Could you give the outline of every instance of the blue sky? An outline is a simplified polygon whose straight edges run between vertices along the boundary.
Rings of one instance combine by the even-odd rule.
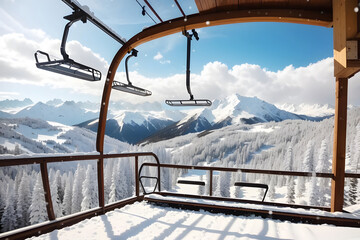
[[[334,80],[332,76],[332,29],[328,28],[295,24],[279,23],[244,23],[198,29],[200,41],[192,41],[191,71],[194,84],[193,92],[198,92],[201,97],[217,98],[236,93],[244,95],[256,95],[260,98],[275,103],[333,103]],[[10,57],[13,62],[11,69],[15,72],[12,77],[0,75],[0,99],[29,97],[37,101],[45,101],[55,97],[67,100],[93,100],[97,101],[101,98],[103,82],[91,86],[83,81],[74,79],[61,78],[37,69],[31,56],[18,53],[13,55],[15,42],[22,46],[35,46],[58,57],[61,57],[58,45],[63,33],[64,25],[68,22],[62,18],[73,11],[60,0],[1,0],[0,5],[0,37],[7,50],[1,57],[0,68],[10,71],[5,60]],[[160,101],[167,97],[158,94],[169,93],[174,96],[179,95],[186,97],[184,73],[185,74],[186,38],[179,33],[140,45],[138,58],[132,58],[128,64],[132,80],[153,88],[153,94],[157,94],[146,101]],[[90,55],[95,58],[91,62],[100,67],[105,76],[106,68],[121,45],[99,30],[91,23],[84,24],[80,22],[70,28],[68,51],[75,60],[87,62]],[[152,19],[141,15],[141,9],[135,0],[126,0],[114,1],[78,0],[81,4],[89,6],[96,16],[122,36],[128,39],[145,27],[153,24]],[[150,1],[163,19],[167,19],[181,16],[173,1],[164,0]],[[14,63],[28,62],[27,72],[44,79],[33,81],[16,77],[23,67]],[[190,14],[197,11],[193,0],[179,0],[186,14]],[[279,98],[282,81],[286,82],[283,91],[293,93],[305,92],[297,97],[291,96]],[[227,85],[221,94],[216,94],[216,86],[222,87],[231,78],[238,79],[232,88]],[[124,80],[124,67],[122,62],[118,70],[120,80]],[[317,92],[322,89],[327,92],[313,97],[312,93]],[[128,99],[127,96],[114,96],[112,100]],[[354,104],[360,104],[354,96],[349,99]],[[35,69],[29,70],[31,58]],[[287,83],[287,79],[295,78],[292,83]],[[267,89],[276,89],[268,94]],[[215,83],[206,91],[211,82]],[[312,85],[318,87],[309,90]],[[354,89],[360,89],[357,84]],[[69,84],[75,86],[70,89]],[[171,90],[172,84],[175,91]],[[178,88],[184,88],[179,92]]]

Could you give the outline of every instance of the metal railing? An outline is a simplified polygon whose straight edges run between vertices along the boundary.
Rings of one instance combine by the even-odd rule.
[[[0,167],[6,167],[24,165],[40,165],[40,169],[42,180],[47,213],[49,222],[27,227],[6,233],[0,234],[0,239],[23,239],[29,237],[38,235],[68,226],[72,225],[85,219],[98,215],[103,214],[114,209],[137,201],[141,201],[143,197],[139,191],[139,172],[138,168],[139,162],[139,157],[153,157],[159,166],[160,162],[156,154],[152,152],[142,152],[140,153],[130,153],[110,154],[88,155],[59,156],[45,157],[30,157],[22,158],[0,159]],[[56,219],[53,207],[50,188],[47,163],[79,161],[87,161],[89,160],[97,160],[97,177],[98,187],[99,207],[91,210],[70,215]],[[104,189],[104,159],[125,158],[129,158],[133,157],[135,161],[135,197],[122,200],[105,206]],[[159,192],[161,190],[160,183],[160,167],[158,167],[158,173],[159,179],[157,187]]]
[[[38,235],[68,226],[72,225],[87,218],[89,218],[138,201],[142,201],[147,193],[141,181],[142,178],[149,178],[156,179],[156,183],[153,192],[166,196],[194,197],[206,199],[229,201],[248,203],[260,203],[265,205],[280,206],[288,206],[296,208],[314,208],[329,211],[329,208],[323,207],[318,207],[279,203],[237,199],[233,198],[213,197],[213,179],[214,171],[218,171],[274,175],[291,176],[309,177],[313,176],[333,179],[335,174],[329,173],[297,172],[289,171],[267,170],[258,169],[236,168],[185,165],[165,164],[161,164],[156,154],[152,152],[137,153],[104,154],[92,155],[56,156],[50,157],[30,157],[22,158],[0,159],[0,167],[4,167],[24,165],[30,165],[39,164],[41,173],[49,222],[27,227],[23,229],[19,229],[14,232],[4,233],[0,235],[0,239],[20,239]],[[57,162],[87,161],[90,160],[97,160],[97,177],[98,185],[99,207],[83,212],[70,215],[56,219],[52,203],[47,164]],[[104,159],[113,159],[116,158],[134,158],[135,196],[105,206],[104,189]],[[186,169],[202,170],[209,171],[209,196],[203,196],[165,192],[161,192],[161,168]],[[157,177],[151,176],[141,176],[142,169],[147,166],[157,168]],[[142,163],[139,170],[139,157],[153,157],[157,163],[149,162]],[[360,174],[345,173],[345,178],[360,178]],[[140,184],[142,185],[144,194],[140,194]]]

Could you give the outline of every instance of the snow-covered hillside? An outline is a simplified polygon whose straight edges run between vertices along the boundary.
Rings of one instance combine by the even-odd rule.
[[[280,104],[275,106],[279,107],[278,108],[283,110],[297,114],[310,116],[314,117],[318,117],[329,116],[333,115],[335,111],[334,106],[332,106],[328,104],[301,104],[297,105],[293,104]]]
[[[130,146],[113,139],[106,138],[105,145],[106,151],[155,152],[162,163],[186,164],[280,170],[330,172],[331,168],[333,132],[333,118],[317,122],[298,120],[252,124],[234,124],[223,128],[184,135],[165,141],[139,146]],[[0,141],[6,148],[7,153],[36,152],[52,153],[57,152],[83,151],[95,149],[95,134],[87,130],[31,119],[18,119],[16,120],[2,120]],[[269,191],[266,200],[271,201],[313,205],[329,206],[330,190],[330,179],[319,179],[308,177],[288,177],[284,176],[218,172],[213,175],[213,195],[218,196],[257,199],[264,192],[254,191],[250,192],[233,187],[235,181],[265,183],[269,185]],[[50,168],[49,173],[51,184],[58,191],[54,201],[57,205],[57,217],[85,210],[97,205],[97,198],[90,194],[96,192],[96,183],[90,179],[96,179],[95,163],[93,163],[65,168],[61,163]],[[35,197],[42,193],[37,190],[38,169],[32,167],[15,167],[8,169],[0,169],[0,203],[5,208],[2,219],[8,219],[9,213],[15,209],[28,218],[31,212],[18,207],[24,203],[27,207],[34,202],[41,202]],[[134,195],[134,172],[132,159],[112,159],[105,161],[104,171],[105,203],[111,202]],[[360,155],[360,108],[353,108],[348,115],[348,129],[346,171],[355,172],[360,170],[357,161]],[[161,170],[162,190],[173,191],[188,191],[176,185],[178,178],[195,177],[210,184],[205,171],[174,171],[168,168]],[[350,179],[345,185],[345,206],[360,203],[359,184]],[[21,221],[26,218],[13,219],[12,223],[22,226],[47,220],[45,210],[34,220]],[[156,168],[144,169],[146,176],[156,176]],[[12,199],[23,194],[26,198],[21,198],[23,202],[17,202]],[[207,189],[195,189],[200,194],[208,194]],[[151,181],[144,181],[145,187],[151,187]],[[5,224],[3,231],[14,229]],[[23,191],[24,187],[32,191]],[[69,196],[73,196],[73,200],[69,200]],[[28,182],[29,186],[24,185]]]
[[[96,137],[95,133],[86,129],[72,126],[68,126],[54,122],[47,122],[39,119],[21,118],[16,119],[1,119],[0,124],[0,139],[1,153],[19,154],[24,153],[61,153],[84,152],[91,152],[96,151],[95,143]],[[112,151],[119,152],[123,151],[129,147],[127,144],[111,138],[107,137],[105,139],[105,151],[110,152]]]
[[[59,105],[54,105],[56,106],[45,104],[40,102],[32,106],[26,108],[16,113],[13,117],[27,117],[35,119],[41,119],[47,121],[51,121],[61,123],[67,125],[74,125],[86,121],[90,119],[98,118],[98,112],[88,111],[83,108],[79,107],[75,102],[71,101],[67,101]]]
[[[251,125],[243,124],[234,124],[221,129],[192,133],[174,138],[145,145],[143,149],[165,148],[172,157],[169,162],[179,164],[221,166],[279,170],[331,172],[333,133],[334,118],[330,118],[319,122],[315,122],[299,120],[288,120],[281,122],[260,123]],[[289,180],[281,176],[245,174],[237,173],[230,176],[226,175],[217,178],[219,182],[225,182],[228,187],[233,185],[234,181],[241,179],[245,181],[266,183],[275,187],[277,191],[269,190],[270,200],[295,202],[299,204],[322,205],[329,206],[330,188],[330,181],[320,182],[310,185],[310,178],[298,178]],[[360,156],[360,108],[354,108],[348,112],[346,171],[351,172],[359,171],[360,167],[357,163]],[[360,190],[357,184],[346,181],[345,205],[360,203]],[[310,190],[320,194],[312,198],[304,192],[311,191],[305,186],[321,186],[321,190]],[[285,188],[283,195],[278,192],[281,187]],[[219,194],[226,197],[230,196],[230,190],[225,195]],[[287,189],[290,181],[292,188]],[[213,187],[215,193],[217,184]],[[319,195],[323,196],[321,200]]]

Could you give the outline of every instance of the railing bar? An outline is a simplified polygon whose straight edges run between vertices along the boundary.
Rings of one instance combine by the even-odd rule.
[[[61,162],[74,161],[93,160],[98,160],[100,155],[75,155],[73,156],[54,156],[50,157],[20,158],[4,159],[0,159],[0,167],[33,164],[40,164],[45,161],[48,162]],[[255,169],[233,168],[215,167],[197,166],[183,165],[165,164],[161,164],[160,167],[178,168],[189,169],[208,170],[212,169],[215,171],[227,171],[234,172],[238,171],[250,173],[270,174],[277,175],[281,175],[302,176],[309,177],[313,174],[309,172],[295,172],[283,171],[267,170]],[[155,154],[151,152],[144,152],[140,153],[130,153],[110,154],[106,154],[102,155],[103,159],[112,158],[132,157],[137,156],[152,156],[156,159],[157,158]],[[333,173],[316,173],[316,177],[322,177],[333,178]],[[345,178],[360,178],[360,174],[350,173],[345,173]],[[154,163],[145,163],[149,166]]]
[[[36,164],[40,164],[45,161],[48,163],[53,162],[57,162],[78,161],[95,160],[99,159],[100,154],[96,155],[82,155],[64,156],[60,156],[38,157],[27,157],[19,158],[1,159],[0,157],[0,167],[11,166],[21,165]],[[155,157],[156,155],[154,153],[150,152],[143,152],[139,153],[131,153],[109,154],[103,154],[102,157],[103,159],[114,158],[120,158],[138,156],[151,156]]]
[[[135,156],[135,189],[136,197],[139,197],[139,179],[138,164],[138,156]]]
[[[100,158],[98,160],[97,165],[97,169],[98,187],[98,193],[99,203],[99,207],[103,209],[105,205],[104,195],[104,159],[103,159],[100,154]]]
[[[47,163],[45,161],[40,164],[41,174],[44,192],[44,194],[46,205],[48,217],[50,221],[55,220],[55,216],[52,201],[48,175],[47,167]]]
[[[212,196],[213,185],[212,187],[213,183],[213,171],[214,170],[210,169],[210,174],[209,179],[210,177],[209,188],[209,196]]]
[[[256,169],[234,168],[217,167],[199,166],[183,165],[167,164],[160,164],[160,167],[171,168],[189,169],[204,170],[222,171],[233,172],[257,173],[260,174],[282,175],[296,176],[311,177],[313,173],[314,172],[302,172],[288,171],[268,170]],[[334,178],[332,173],[315,173],[316,177]],[[152,163],[145,163],[142,165],[147,166],[157,166],[156,164]],[[356,177],[356,175],[360,175],[360,174],[351,174],[352,177]]]

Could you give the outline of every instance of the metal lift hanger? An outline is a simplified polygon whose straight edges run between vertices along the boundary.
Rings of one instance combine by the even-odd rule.
[[[133,49],[130,55],[126,58],[125,63],[126,76],[127,78],[128,84],[122,83],[117,81],[113,81],[113,83],[112,88],[121,91],[126,92],[137,95],[142,96],[148,96],[152,95],[152,92],[148,90],[134,86],[132,84],[129,79],[128,68],[128,62],[129,58],[133,57],[133,56],[137,57],[138,50]]]
[[[186,84],[187,90],[190,96],[190,100],[165,100],[165,103],[170,106],[211,106],[212,104],[213,103],[209,100],[205,99],[194,99],[194,97],[191,91],[190,84],[190,62],[191,42],[193,35],[197,41],[198,39],[199,41],[198,33],[194,30],[196,29],[192,29],[192,34],[191,34],[186,31],[183,32],[183,34],[187,39],[187,51],[186,72]]]
[[[63,0],[64,4],[65,3],[75,11],[72,14],[64,17],[65,19],[69,20],[65,27],[62,39],[60,50],[63,60],[51,60],[48,54],[42,51],[35,52],[36,66],[41,69],[57,73],[90,81],[97,81],[101,80],[101,72],[91,67],[86,66],[71,59],[66,52],[66,43],[70,27],[74,23],[80,20],[85,24],[88,20],[98,27],[103,31],[120,43],[125,45],[125,40],[118,35],[111,29],[94,16],[87,6],[83,6],[75,0]],[[47,60],[40,62],[39,60],[39,54],[45,56]]]

